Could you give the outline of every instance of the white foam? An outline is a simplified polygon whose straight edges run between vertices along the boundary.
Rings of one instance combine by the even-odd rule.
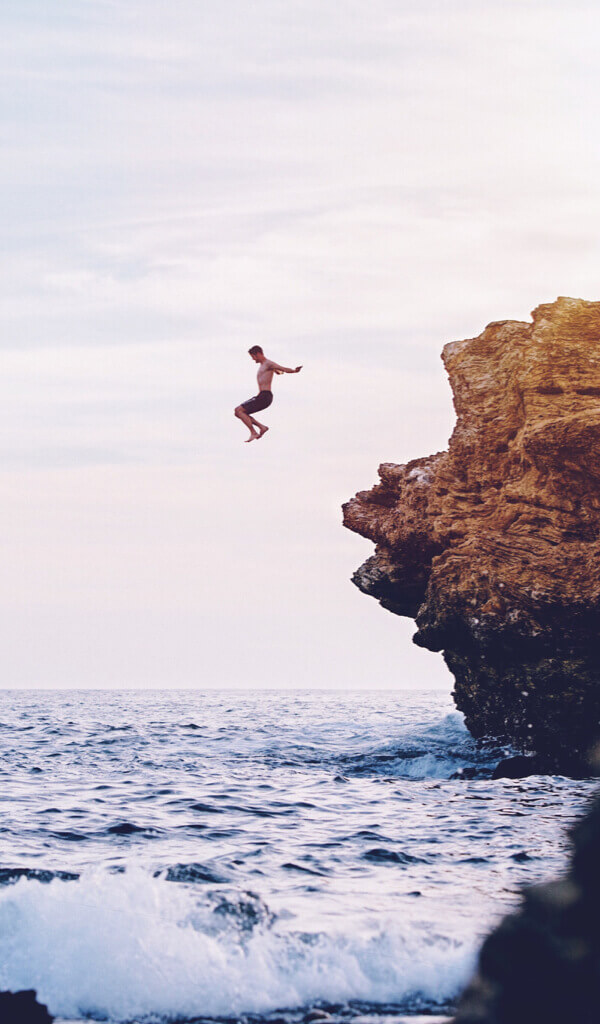
[[[138,869],[119,876],[98,871],[68,883],[56,880],[47,885],[25,879],[0,891],[0,989],[34,988],[53,1014],[69,1018],[86,1015],[120,1020],[229,1015],[305,1006],[320,999],[336,1002],[355,1000],[400,1003],[415,992],[439,1002],[454,997],[473,966],[472,942],[455,941],[435,925],[401,921],[355,922],[330,933],[308,936],[261,925],[245,936],[234,923],[216,915],[204,892],[155,878]]]
[[[472,743],[472,738],[466,727],[463,713],[459,711],[451,711],[439,720],[426,727],[424,734],[430,736],[435,736],[442,740],[450,742],[455,742],[459,740],[467,741]]]
[[[397,752],[397,760],[392,761],[386,766],[380,766],[379,770],[398,777],[417,780],[434,779],[447,779],[463,768],[484,760],[485,754],[478,746],[466,728],[463,713],[454,711],[423,728],[410,727],[399,732],[395,739],[376,749],[375,754],[380,754],[386,751],[393,755]],[[403,750],[408,750],[410,754],[403,754]]]

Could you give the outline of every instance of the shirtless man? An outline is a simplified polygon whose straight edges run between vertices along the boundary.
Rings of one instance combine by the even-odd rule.
[[[252,414],[267,408],[273,401],[271,386],[273,375],[285,373],[298,373],[303,368],[299,366],[294,369],[284,367],[269,359],[265,356],[261,347],[256,345],[249,349],[249,353],[252,358],[259,366],[257,375],[259,390],[257,395],[239,405],[235,408],[235,415],[250,429],[250,437],[246,439],[246,443],[262,438],[269,428],[254,418]]]

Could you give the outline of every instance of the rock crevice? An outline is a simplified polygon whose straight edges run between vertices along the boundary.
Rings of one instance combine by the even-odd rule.
[[[390,611],[417,620],[416,644],[441,652],[455,677],[455,700],[474,736],[493,736],[544,756],[556,768],[579,765],[600,731],[600,303],[562,297],[533,311],[533,323],[505,321],[490,324],[478,337],[445,345],[443,359],[452,387],[457,420],[447,451],[401,465],[384,464],[379,469],[380,482],[344,505],[344,525],[376,543],[375,554],[355,573],[354,583]]]

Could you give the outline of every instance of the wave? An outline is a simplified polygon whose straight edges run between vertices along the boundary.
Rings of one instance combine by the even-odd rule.
[[[4,867],[0,869],[0,886],[15,884],[20,879],[24,878],[47,884],[57,878],[65,881],[78,880],[80,874],[67,871],[55,871],[44,869],[39,869],[24,867],[18,867],[10,868]]]
[[[475,936],[459,941],[444,932],[443,925],[403,920],[349,922],[328,933],[291,932],[289,921],[279,921],[255,893],[199,891],[198,887],[171,884],[136,867],[121,876],[97,870],[68,883],[57,878],[44,885],[23,877],[0,891],[0,989],[34,989],[55,1016],[147,1022],[269,1014],[277,1010],[302,1008],[321,1003],[344,1005],[355,1002],[412,1009],[447,1007],[472,970]]]
[[[335,761],[342,770],[344,776],[376,774],[417,781],[439,779],[489,777],[501,756],[506,754],[506,750],[484,745],[474,740],[466,728],[463,714],[457,711],[446,715],[436,723],[425,727],[410,727],[402,730],[393,742],[355,754],[338,756]]]

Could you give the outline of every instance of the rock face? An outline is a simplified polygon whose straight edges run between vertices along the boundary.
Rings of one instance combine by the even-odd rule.
[[[456,681],[454,698],[475,737],[492,736],[542,756],[550,769],[583,771],[586,752],[600,734],[600,303],[562,298],[534,310],[533,323],[506,321],[492,323],[478,337],[445,345],[442,357],[452,385],[457,421],[448,450],[404,465],[382,464],[379,484],[344,505],[344,525],[376,543],[376,553],[357,571],[352,581],[391,612],[417,619],[416,644],[443,653]]]
[[[600,879],[598,868],[600,861],[600,801],[576,827],[573,834],[574,848],[569,874],[563,879],[526,890],[520,911],[506,918],[485,941],[481,950],[477,973],[461,999],[454,1024],[559,1024],[571,1021],[580,1024],[596,1024],[599,1018],[600,994]]]
[[[46,1006],[37,1002],[35,990],[29,990],[16,993],[0,992],[0,1021],[4,1024],[50,1024],[54,1019],[48,1012]]]

